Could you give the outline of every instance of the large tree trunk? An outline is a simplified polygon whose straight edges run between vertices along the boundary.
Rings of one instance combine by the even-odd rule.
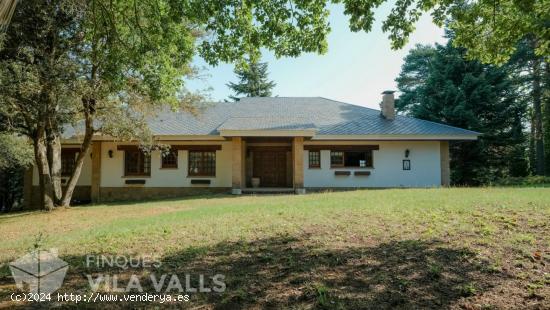
[[[544,63],[545,65],[543,93],[544,102],[543,113],[543,126],[545,154],[545,163],[546,175],[550,175],[550,62],[546,61]]]
[[[50,175],[51,176],[54,195],[54,201],[56,205],[60,205],[61,203],[63,191],[62,192],[61,175],[61,145],[60,138],[56,131],[50,126],[48,126],[46,131],[48,136],[47,141],[47,153]]]
[[[45,134],[44,130],[39,128],[33,142],[34,147],[35,159],[37,167],[39,180],[40,195],[42,206],[44,209],[49,211],[54,209],[55,204],[54,201],[54,193],[52,181],[50,174],[49,166],[47,156],[47,150],[45,138]]]
[[[533,72],[532,86],[533,108],[534,125],[535,155],[536,153],[536,167],[535,171],[536,175],[544,175],[545,171],[544,164],[545,164],[544,155],[544,148],[542,120],[542,105],[541,76],[541,61],[539,57],[535,57],[532,62],[532,74]]]
[[[95,111],[95,99],[83,99],[83,103],[85,112],[85,133],[81,149],[77,157],[74,170],[68,181],[61,203],[61,205],[66,207],[70,206],[71,199],[78,180],[81,173],[82,168],[85,156],[89,153],[91,143],[93,135],[93,115]]]

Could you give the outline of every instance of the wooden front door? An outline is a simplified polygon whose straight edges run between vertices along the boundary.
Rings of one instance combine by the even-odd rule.
[[[284,187],[289,186],[287,183],[287,151],[253,151],[253,177],[257,177],[260,178],[260,187]]]

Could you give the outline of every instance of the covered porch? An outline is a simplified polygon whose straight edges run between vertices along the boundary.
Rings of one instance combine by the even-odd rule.
[[[232,142],[232,194],[251,193],[286,193],[291,192],[300,193],[304,193],[304,170],[303,166],[304,154],[304,136],[284,137],[250,137],[237,136],[230,138]]]

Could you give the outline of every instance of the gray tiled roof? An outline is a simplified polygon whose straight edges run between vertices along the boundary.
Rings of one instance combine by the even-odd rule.
[[[219,130],[292,130],[315,129],[317,135],[437,135],[470,136],[480,134],[468,130],[404,116],[398,116],[392,121],[384,119],[377,110],[318,97],[255,97],[253,98],[243,98],[237,102],[224,102],[207,104],[196,114],[166,110],[158,114],[155,118],[150,120],[149,125],[155,135],[219,135]]]
[[[265,116],[261,117],[231,117],[221,124],[217,129],[220,130],[299,130],[316,129],[315,125],[310,118],[289,116]]]

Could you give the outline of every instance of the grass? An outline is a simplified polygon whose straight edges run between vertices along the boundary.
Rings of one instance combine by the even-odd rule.
[[[174,200],[75,207],[50,213],[38,212],[0,215],[0,306],[26,306],[6,300],[15,289],[7,263],[25,253],[41,234],[43,248],[57,248],[61,257],[70,263],[69,273],[61,290],[67,292],[85,292],[89,289],[85,273],[107,272],[100,268],[84,265],[87,254],[122,255],[130,257],[155,257],[163,263],[159,269],[108,269],[122,278],[138,273],[144,280],[151,272],[181,275],[190,274],[224,274],[227,288],[224,293],[192,293],[186,307],[227,308],[317,308],[321,309],[372,308],[515,308],[544,307],[549,305],[550,269],[550,188],[453,188],[449,189],[413,189],[367,190],[302,195],[246,196],[213,196]],[[96,306],[103,308],[117,307],[111,303]],[[77,306],[66,302],[67,307]]]

